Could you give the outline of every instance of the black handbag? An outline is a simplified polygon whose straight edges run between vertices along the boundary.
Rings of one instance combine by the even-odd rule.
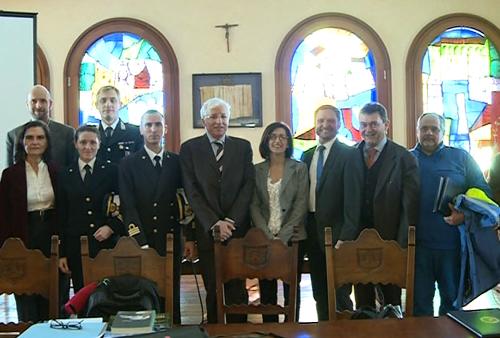
[[[103,317],[106,321],[111,315],[115,315],[119,311],[130,311],[153,310],[160,313],[160,305],[158,291],[155,283],[148,279],[139,276],[129,275],[122,275],[113,277],[106,278],[98,285],[96,289],[89,298],[87,306],[86,317]]]
[[[402,319],[403,317],[402,311],[400,306],[398,305],[395,306],[391,304],[385,305],[379,312],[371,307],[362,307],[358,309],[352,314],[351,319],[376,319],[395,318]]]

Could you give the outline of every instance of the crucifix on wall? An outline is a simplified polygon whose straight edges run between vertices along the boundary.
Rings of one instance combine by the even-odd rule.
[[[215,28],[221,28],[225,29],[225,35],[227,50],[228,54],[230,51],[230,47],[229,38],[230,30],[231,28],[239,26],[238,24],[229,24],[227,23],[223,25],[216,25]]]

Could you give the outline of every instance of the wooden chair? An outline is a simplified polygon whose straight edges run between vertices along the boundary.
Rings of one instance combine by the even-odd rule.
[[[8,238],[0,249],[0,293],[29,294],[38,294],[49,300],[49,318],[58,318],[59,312],[59,287],[58,262],[59,258],[58,253],[58,236],[52,236],[51,241],[51,256],[46,258],[40,250],[33,250],[27,249],[21,239],[17,238]],[[33,323],[20,322],[18,323],[4,323],[0,324],[0,337],[16,337],[28,328]]]
[[[281,240],[270,240],[260,228],[251,228],[244,238],[231,239],[227,245],[215,240],[215,258],[218,323],[225,323],[225,314],[255,314],[272,315],[285,314],[288,322],[296,322],[297,270],[298,243],[294,241],[291,247],[286,246]],[[224,299],[224,283],[234,279],[240,279],[244,280],[247,278],[270,279],[279,279],[290,285],[289,304],[286,306],[262,304],[258,305],[251,304],[231,305],[226,305]]]
[[[170,316],[170,325],[172,325],[173,311],[173,287],[174,273],[173,266],[174,262],[173,255],[173,234],[167,234],[166,241],[166,253],[165,257],[160,256],[153,248],[142,249],[132,237],[121,237],[114,249],[104,249],[100,251],[95,258],[90,258],[89,254],[88,241],[86,236],[81,236],[82,273],[83,272],[84,285],[94,282],[98,282],[105,278],[119,275],[128,274],[139,276],[152,280],[157,284],[159,295],[165,299],[165,310]]]
[[[380,283],[384,284],[391,283],[406,289],[405,316],[413,316],[414,278],[415,243],[415,227],[411,226],[409,232],[407,249],[402,249],[396,241],[382,240],[377,231],[373,229],[364,229],[356,240],[344,242],[337,250],[333,248],[331,228],[325,228],[325,246],[327,266],[328,291],[330,319],[350,317],[350,313],[345,312],[341,313],[336,313],[336,288],[347,283]]]

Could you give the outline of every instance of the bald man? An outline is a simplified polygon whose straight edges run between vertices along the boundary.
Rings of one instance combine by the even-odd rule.
[[[44,122],[48,125],[52,143],[52,159],[56,164],[62,168],[70,164],[75,157],[75,150],[73,144],[74,130],[73,128],[55,121],[50,118],[53,102],[49,91],[43,85],[35,85],[28,94],[27,99],[27,107],[32,117],[32,120],[40,120]],[[8,132],[6,143],[7,149],[7,162],[10,167],[14,163],[15,153],[15,146],[17,138],[21,131],[23,126],[21,125]]]

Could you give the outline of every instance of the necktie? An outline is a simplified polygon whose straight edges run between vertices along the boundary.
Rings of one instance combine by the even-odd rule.
[[[113,128],[111,127],[107,127],[105,130],[105,135],[106,139],[107,139],[111,138],[113,130]]]
[[[90,181],[90,178],[92,174],[90,165],[86,164],[84,167],[85,173],[83,180],[84,185],[88,185]]]
[[[318,187],[318,184],[320,181],[324,166],[324,154],[325,146],[321,145],[319,145],[317,149],[318,149],[318,159],[316,169],[316,187]]]
[[[367,152],[366,164],[368,168],[371,168],[375,162],[376,158],[377,150],[376,148],[369,148]]]
[[[157,155],[155,156],[154,157],[155,164],[154,167],[157,172],[157,173],[161,173],[161,157]]]
[[[222,173],[223,167],[222,159],[223,157],[224,150],[224,146],[222,142],[216,141],[213,143],[217,146],[217,150],[215,155],[218,168],[220,173]]]

